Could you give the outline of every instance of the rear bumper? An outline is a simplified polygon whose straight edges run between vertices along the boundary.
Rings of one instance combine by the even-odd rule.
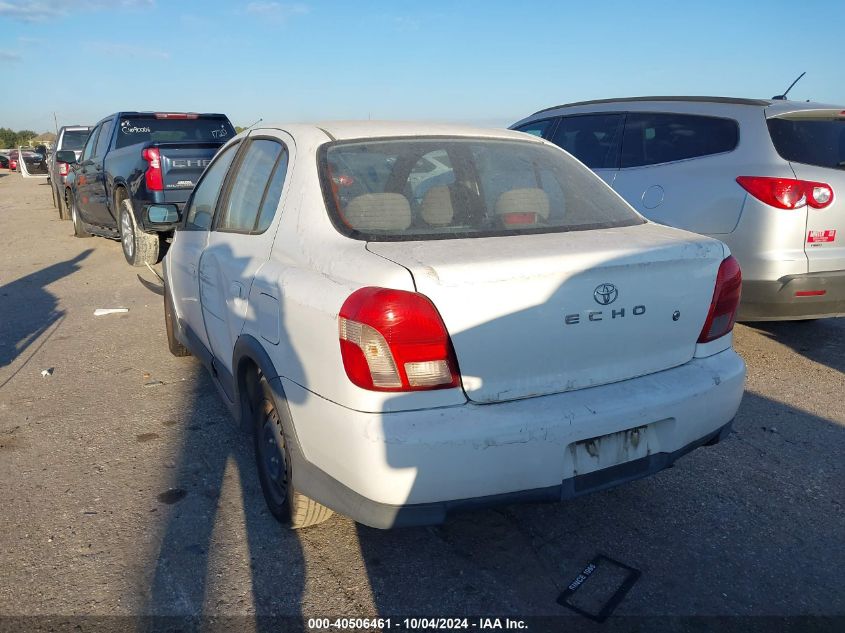
[[[738,321],[761,321],[821,318],[845,315],[845,270],[784,276],[776,281],[743,280],[742,298],[738,316]],[[825,294],[813,296],[796,296],[796,292],[821,291]]]
[[[294,485],[305,494],[359,522],[378,528],[441,523],[451,511],[517,502],[560,501],[641,478],[668,467],[681,456],[699,446],[718,441],[727,434],[744,392],[745,364],[731,348],[710,357],[693,360],[681,367],[623,382],[566,393],[496,404],[480,405],[470,404],[427,410],[381,414],[354,411],[321,398],[282,378],[274,381],[287,398],[294,428],[289,433]],[[596,455],[584,456],[584,441],[620,433],[627,441],[602,444]],[[641,428],[642,439],[632,447],[625,432]]]

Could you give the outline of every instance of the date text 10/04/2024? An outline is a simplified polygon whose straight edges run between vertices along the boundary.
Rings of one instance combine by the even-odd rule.
[[[369,630],[375,627],[382,630],[399,629],[414,631],[431,630],[527,630],[527,624],[523,620],[508,618],[485,617],[472,619],[468,618],[435,618],[416,617],[410,618],[310,618],[307,622],[307,628],[314,631],[329,630]]]

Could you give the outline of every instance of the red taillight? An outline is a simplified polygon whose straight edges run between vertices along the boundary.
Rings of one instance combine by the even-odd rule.
[[[422,294],[412,292],[371,287],[365,287],[354,292],[344,303],[339,314],[339,334],[341,354],[346,373],[353,383],[362,388],[375,391],[412,391],[448,388],[460,385],[457,364],[449,336],[441,317],[430,300]]]
[[[163,190],[163,177],[161,167],[160,154],[158,148],[147,148],[142,151],[142,158],[149,163],[145,174],[146,186],[148,190],[159,191]]]
[[[9,169],[11,170],[15,170],[17,166],[17,164],[16,160],[10,160],[9,165]]]
[[[831,186],[825,183],[783,178],[777,178],[750,176],[740,176],[735,179],[743,188],[756,198],[769,205],[782,209],[795,209],[809,204],[813,208],[821,209],[830,205],[833,200],[834,194]]]
[[[707,343],[727,334],[733,329],[740,300],[741,292],[741,272],[738,262],[732,255],[721,262],[717,277],[713,297],[708,315],[697,343]]]
[[[64,162],[59,162],[58,164],[59,168],[59,172],[60,176],[67,176],[68,172],[69,164]]]

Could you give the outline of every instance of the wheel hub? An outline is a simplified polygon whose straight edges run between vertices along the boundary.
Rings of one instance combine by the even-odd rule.
[[[271,485],[274,494],[280,502],[286,497],[288,484],[287,477],[287,468],[280,444],[277,438],[276,424],[272,417],[268,415],[262,427],[261,446],[262,459],[261,464],[268,481]]]

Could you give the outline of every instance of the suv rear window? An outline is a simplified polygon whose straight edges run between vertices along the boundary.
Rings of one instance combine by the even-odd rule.
[[[706,116],[666,113],[640,113],[632,112],[627,115],[622,145],[621,168],[636,167],[677,161],[731,151],[738,145],[739,133],[737,122],[731,119]]]
[[[826,118],[789,118],[770,118],[767,122],[772,140],[779,155],[788,161],[831,168],[845,168],[845,119],[837,117]]]
[[[581,230],[636,225],[645,221],[622,201],[596,176],[575,160],[555,148],[540,143],[483,139],[417,137],[413,138],[345,141],[326,144],[320,150],[321,181],[326,204],[334,224],[341,232],[353,238],[380,241],[425,240]]]
[[[154,115],[122,116],[116,144],[116,149],[141,143],[154,142],[202,142],[225,141],[236,134],[230,122],[226,118],[210,117],[191,119],[172,119],[158,118]]]
[[[65,131],[62,137],[61,150],[81,150],[83,147],[89,135],[89,130],[65,130]]]

